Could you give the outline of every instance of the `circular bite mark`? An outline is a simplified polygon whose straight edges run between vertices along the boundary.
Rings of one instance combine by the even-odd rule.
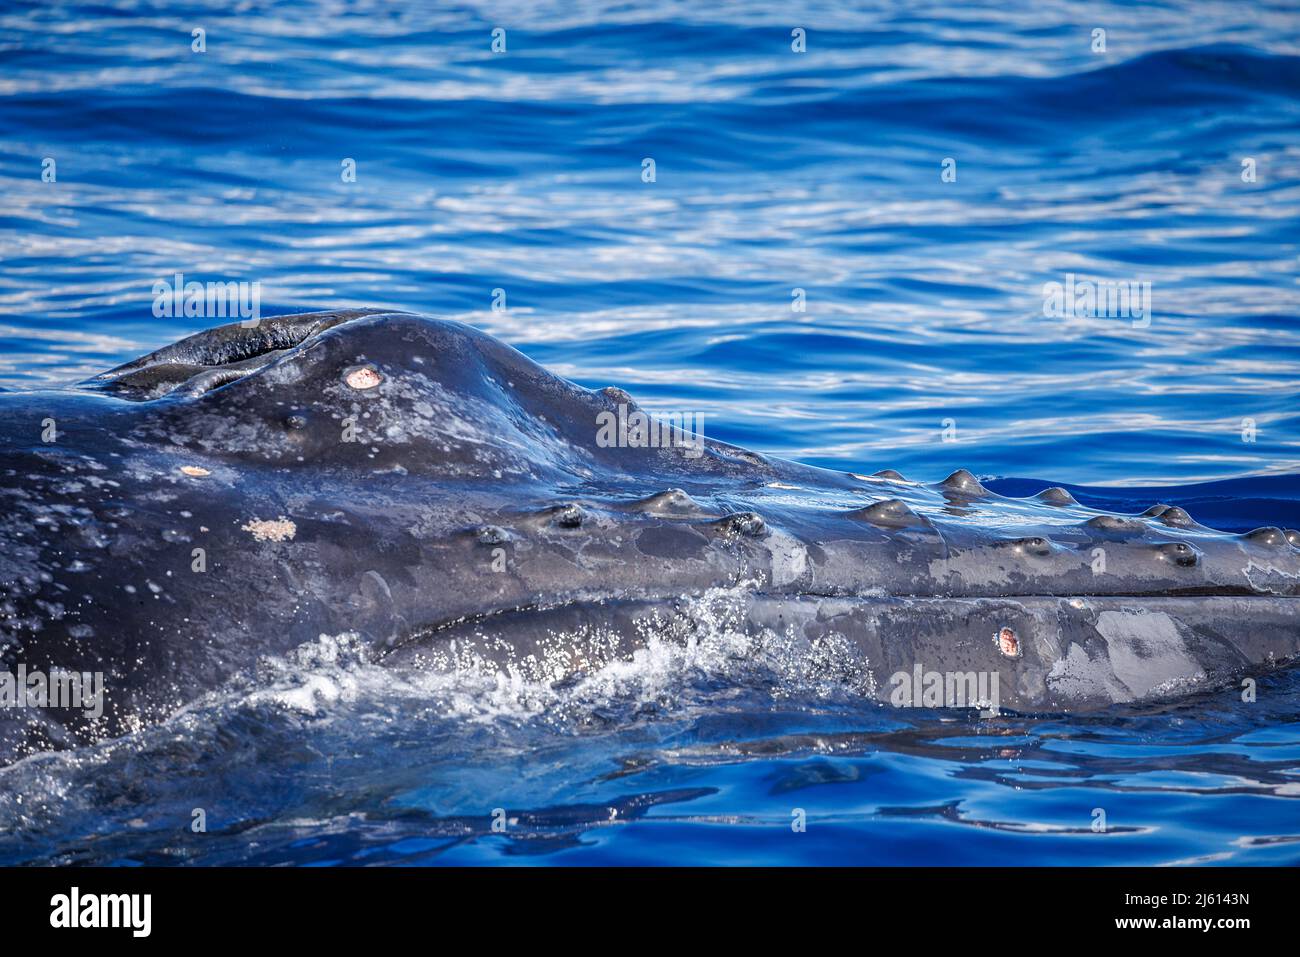
[[[1019,639],[1015,631],[1011,627],[1003,626],[994,637],[994,641],[1002,655],[1006,657],[1016,659],[1021,657],[1021,648]]]
[[[187,476],[196,477],[203,477],[211,474],[209,470],[196,466],[187,465],[180,467],[180,471]]]
[[[382,381],[382,377],[377,370],[369,366],[363,366],[353,370],[345,376],[346,383],[352,388],[358,390],[367,390],[377,387]]]

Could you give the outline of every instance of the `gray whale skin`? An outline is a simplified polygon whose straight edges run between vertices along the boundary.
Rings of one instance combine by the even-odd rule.
[[[1181,508],[1156,505],[1139,515],[1114,515],[1083,507],[1059,487],[1026,499],[996,496],[963,469],[934,484],[915,483],[890,470],[863,475],[812,468],[709,440],[663,444],[597,441],[601,423],[638,410],[625,391],[578,388],[471,326],[404,313],[354,310],[294,315],[209,329],[66,390],[0,393],[0,670],[101,672],[105,681],[102,714],[46,707],[0,710],[0,743],[6,756],[71,746],[156,722],[257,662],[328,634],[356,632],[379,660],[403,668],[449,667],[469,658],[555,680],[633,653],[652,634],[685,641],[699,625],[691,599],[724,590],[737,629],[784,636],[808,654],[852,655],[864,667],[861,695],[889,703],[897,673],[996,673],[1000,707],[1024,711],[1064,711],[1180,696],[1288,664],[1299,651],[1300,534],[1272,527],[1234,535],[1203,527]]]

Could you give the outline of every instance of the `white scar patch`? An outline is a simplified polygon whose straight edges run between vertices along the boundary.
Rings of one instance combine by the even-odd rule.
[[[1159,687],[1176,681],[1203,678],[1204,672],[1192,657],[1175,621],[1165,613],[1108,611],[1099,614],[1096,625],[1097,631],[1106,639],[1108,656],[1114,673],[1137,697],[1144,697]]]
[[[362,367],[347,374],[346,379],[347,384],[354,389],[365,390],[378,386],[382,380],[378,372],[370,367]]]
[[[280,516],[277,520],[265,520],[253,519],[240,528],[251,533],[257,541],[265,541],[280,542],[293,539],[296,534],[296,524],[284,516]]]
[[[771,556],[771,572],[773,584],[779,586],[791,583],[804,574],[807,566],[807,550],[798,540],[787,534],[773,530],[769,535],[765,544]]]

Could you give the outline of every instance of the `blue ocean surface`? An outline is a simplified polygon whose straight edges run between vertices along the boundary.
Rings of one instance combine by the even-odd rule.
[[[1180,503],[1213,527],[1300,526],[1300,21],[1295,3],[871,3],[377,2],[4,2],[0,17],[0,388],[29,390],[78,380],[220,321],[154,314],[158,280],[257,282],[263,316],[352,305],[400,308],[474,323],[584,386],[621,385],[651,411],[702,413],[706,435],[773,455],[860,473],[889,467],[928,482],[965,466],[1008,495],[1065,483],[1086,503],[1139,510],[1157,501]],[[898,710],[862,702],[829,663],[755,654],[705,607],[697,645],[655,644],[632,660],[556,688],[484,674],[392,675],[346,635],[327,636],[287,657],[250,661],[247,677],[128,737],[0,768],[0,863],[239,864],[1300,864],[1300,674],[1293,668],[1260,678],[1253,701],[1237,687],[1213,688],[1173,704],[1060,716]],[[1050,309],[1050,283],[1116,282],[1146,297],[1140,314],[1100,315]]]

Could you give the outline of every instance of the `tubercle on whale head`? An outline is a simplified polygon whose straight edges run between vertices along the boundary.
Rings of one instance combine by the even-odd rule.
[[[847,513],[849,517],[867,522],[885,528],[916,528],[931,527],[930,521],[918,513],[903,500],[896,498],[891,498]]]
[[[1197,549],[1184,542],[1174,542],[1172,543],[1164,543],[1154,546],[1155,551],[1163,558],[1181,567],[1193,567],[1200,563],[1201,554]]]
[[[1035,496],[1038,500],[1051,505],[1061,506],[1076,505],[1078,504],[1074,497],[1066,490],[1060,487],[1050,487],[1040,492]]]
[[[963,498],[975,498],[989,495],[988,491],[971,472],[965,469],[957,469],[938,484],[938,488],[951,495]]]
[[[994,547],[1009,550],[1017,555],[1024,555],[1042,557],[1052,554],[1056,547],[1054,543],[1042,536],[1035,536],[1024,538],[1016,538],[995,542]]]
[[[1253,545],[1265,547],[1271,549],[1284,549],[1289,546],[1294,547],[1288,536],[1278,527],[1269,526],[1257,528],[1241,535],[1241,539]]]

